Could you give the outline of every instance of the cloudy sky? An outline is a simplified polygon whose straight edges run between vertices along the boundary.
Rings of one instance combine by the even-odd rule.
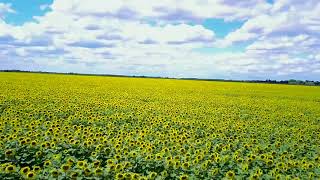
[[[163,0],[159,1],[141,0],[0,0],[0,69],[40,70],[44,71],[140,75],[175,77],[221,78],[232,79],[285,79],[320,80],[320,0]]]

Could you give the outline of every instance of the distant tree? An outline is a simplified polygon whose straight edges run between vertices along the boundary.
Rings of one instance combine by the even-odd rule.
[[[288,82],[288,84],[297,84],[297,81],[293,79],[290,79]]]
[[[315,86],[316,84],[312,81],[307,81],[306,80],[305,85],[311,86]]]

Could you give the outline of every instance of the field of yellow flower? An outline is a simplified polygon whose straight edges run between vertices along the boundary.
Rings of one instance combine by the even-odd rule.
[[[132,78],[62,75],[23,73],[0,73],[0,179],[169,179],[295,179],[320,179],[320,87],[315,87],[240,83]]]

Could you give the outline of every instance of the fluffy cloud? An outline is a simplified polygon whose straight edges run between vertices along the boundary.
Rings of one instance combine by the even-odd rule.
[[[239,79],[260,79],[273,78],[278,79],[292,77],[311,79],[320,70],[319,49],[319,22],[320,3],[313,0],[303,3],[298,0],[279,0],[272,5],[263,0],[234,1],[230,0],[174,0],[153,1],[137,0],[133,1],[119,0],[102,1],[98,0],[87,1],[83,0],[55,0],[46,14],[39,17],[34,17],[35,22],[28,22],[20,26],[9,25],[0,19],[0,64],[4,69],[13,67],[24,69],[71,72],[142,75]],[[222,18],[227,22],[232,20],[245,21],[242,27],[229,34],[223,39],[218,39],[213,31],[205,28],[201,23],[205,18]],[[230,52],[205,54],[197,52],[194,49],[209,47],[226,47],[231,46],[240,42],[250,42],[243,52],[235,53]],[[14,11],[7,5],[8,10],[3,10],[0,2],[0,15]],[[41,6],[41,10],[49,7]]]
[[[314,53],[319,47],[318,38],[304,34],[299,34],[301,35],[293,36],[285,36],[275,37],[263,38],[255,42],[247,47],[247,50],[256,51],[275,51],[279,53],[287,53],[285,54],[293,53],[291,54],[298,53]]]
[[[241,42],[252,42],[246,49],[246,54],[251,58],[256,59],[256,63],[265,65],[259,68],[260,70],[264,67],[268,67],[266,72],[273,72],[280,75],[289,74],[310,74],[310,76],[319,71],[320,64],[316,59],[315,53],[319,52],[320,48],[320,44],[318,43],[320,40],[320,19],[318,18],[320,14],[320,5],[319,1],[312,0],[308,1],[290,0],[280,0],[275,2],[268,12],[249,19],[244,23],[242,27],[227,35],[221,43],[222,45],[227,46]],[[248,68],[251,66],[245,66]]]
[[[276,1],[272,8],[266,13],[260,15],[249,19],[241,28],[229,34],[225,39],[230,44],[243,41],[253,40],[261,38],[270,37],[293,36],[297,36],[303,34],[313,35],[319,34],[320,23],[319,19],[320,11],[320,5],[319,1],[311,0],[306,2],[298,0],[280,0]]]
[[[241,2],[236,2],[228,0],[196,0],[192,1],[188,0],[174,0],[176,1],[168,0],[156,1],[136,0],[132,1],[120,0],[112,0],[106,1],[94,0],[90,1],[76,0],[71,1],[57,0],[52,4],[51,8],[59,12],[76,14],[80,16],[87,16],[87,15],[103,17],[111,17],[128,20],[141,19],[163,20],[164,21],[177,22],[196,21],[208,18],[225,18],[230,20],[235,19],[246,19],[266,11],[270,8],[270,5],[263,0],[249,0]],[[246,10],[248,7],[252,7],[251,11]]]

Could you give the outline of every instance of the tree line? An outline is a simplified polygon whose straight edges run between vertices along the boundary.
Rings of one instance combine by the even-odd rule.
[[[215,81],[232,82],[239,82],[258,83],[277,84],[299,85],[314,86],[320,86],[320,81],[300,80],[291,79],[289,80],[278,80],[280,81],[274,80],[269,80],[271,79],[263,80],[236,80],[216,79],[210,79],[190,78],[175,78],[163,77],[143,76],[132,76],[122,75],[102,74],[92,74],[72,73],[74,72],[66,73],[48,72],[38,71],[34,71],[14,70],[0,70],[0,72],[22,72],[37,73],[56,74],[76,75],[80,75],[99,76],[104,76],[123,77],[142,78],[152,78],[169,79],[173,79],[192,80],[211,81]]]

